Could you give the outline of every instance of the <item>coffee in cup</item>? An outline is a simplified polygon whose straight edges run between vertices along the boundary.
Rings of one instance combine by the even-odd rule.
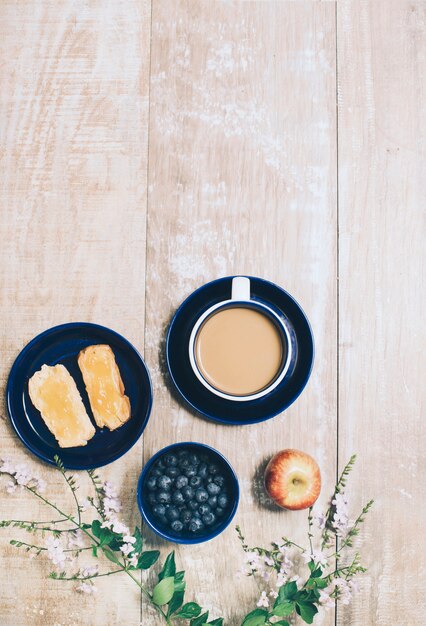
[[[288,331],[284,322],[270,306],[250,299],[250,280],[245,277],[235,277],[232,283],[232,299],[218,303],[206,311],[197,321],[192,330],[189,345],[189,354],[192,368],[197,377],[210,391],[222,397],[238,401],[255,399],[268,393],[280,383],[288,369],[291,355],[291,344]]]

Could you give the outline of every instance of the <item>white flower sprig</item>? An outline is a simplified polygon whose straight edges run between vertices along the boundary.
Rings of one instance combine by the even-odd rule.
[[[366,568],[361,565],[358,552],[351,557],[346,552],[353,544],[353,540],[373,503],[369,501],[355,521],[350,521],[348,500],[345,491],[347,478],[355,462],[355,454],[345,467],[337,483],[326,512],[308,510],[308,534],[309,548],[305,548],[286,538],[273,543],[272,548],[248,547],[239,527],[237,532],[245,553],[243,567],[239,574],[255,577],[258,581],[261,592],[256,604],[257,608],[246,616],[242,626],[273,626],[275,617],[285,617],[297,613],[306,623],[311,624],[315,616],[320,608],[333,608],[337,599],[344,605],[348,605],[358,588],[354,577],[365,572]],[[300,560],[300,556],[306,568],[303,572],[299,571],[297,565]],[[320,547],[312,547],[317,534]],[[281,619],[278,623],[282,626],[288,625],[287,621]],[[334,542],[335,547],[334,551],[329,551]],[[341,561],[348,564],[342,566]]]
[[[140,588],[141,592],[154,607],[166,624],[170,626],[175,623],[175,618],[189,622],[214,626],[223,626],[223,617],[208,621],[208,611],[204,612],[196,602],[183,603],[185,590],[184,571],[177,572],[173,552],[168,555],[158,577],[158,581],[151,592],[139,581],[133,572],[151,568],[157,561],[160,554],[158,550],[144,550],[141,532],[137,526],[133,533],[119,517],[122,506],[114,486],[109,482],[102,482],[99,476],[92,470],[87,471],[96,495],[79,500],[77,493],[78,485],[75,477],[67,472],[59,458],[55,457],[56,465],[72,493],[75,503],[75,514],[69,514],[43,495],[46,486],[44,481],[32,474],[28,466],[20,463],[15,465],[10,461],[0,461],[0,474],[8,477],[6,488],[7,493],[14,493],[18,490],[27,491],[53,510],[59,517],[46,521],[36,521],[17,519],[0,521],[0,528],[13,527],[34,534],[41,534],[43,545],[12,539],[9,544],[25,550],[31,559],[45,554],[54,568],[48,576],[56,580],[76,582],[76,592],[87,594],[96,594],[95,581],[101,577],[124,573]],[[75,562],[84,551],[97,560],[102,554],[115,568],[100,573],[98,564],[81,566],[75,571]],[[90,509],[95,511],[96,517],[90,523],[83,521],[82,515]]]

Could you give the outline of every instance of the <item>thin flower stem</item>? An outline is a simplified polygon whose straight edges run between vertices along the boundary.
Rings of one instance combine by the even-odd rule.
[[[310,550],[311,556],[313,553],[312,534],[312,507],[309,507],[308,516],[308,537],[310,546]]]
[[[124,570],[121,569],[117,569],[119,570],[114,570],[110,572],[106,572],[104,573],[87,576],[76,576],[60,578],[55,578],[55,580],[71,581],[78,580],[88,580],[90,579],[103,577],[112,575],[113,574],[120,573]]]
[[[54,504],[45,498],[34,489],[29,487],[25,486],[25,488],[48,505],[57,511],[61,515],[66,518],[78,528],[84,532],[95,544],[99,546],[100,542],[90,533],[87,530],[80,522],[80,524],[71,516],[65,513]]]
[[[15,547],[27,546],[25,547],[33,548],[39,551],[46,551],[49,549],[48,548],[35,545],[36,544],[31,544],[17,540],[15,544],[11,544],[17,546]],[[74,552],[72,553],[81,552],[87,550],[91,550],[92,548],[90,545],[89,547],[64,549],[63,552]]]
[[[56,520],[36,521],[26,520],[16,520],[18,519],[4,520],[0,521],[0,525],[2,522],[13,523],[18,523],[34,525],[47,524],[53,524],[70,521],[67,519],[69,518],[62,518],[58,520]],[[68,530],[72,530],[74,529],[70,529]],[[58,531],[61,532],[63,531]]]
[[[102,509],[100,496],[99,495],[99,487],[96,482],[91,471],[87,471],[87,473],[92,483],[96,496],[98,502],[97,506],[93,501],[92,504],[93,506],[103,519],[105,519],[105,515]]]
[[[61,462],[57,460],[57,466],[60,472],[71,491],[76,504],[76,507],[78,519],[78,523],[80,526],[81,522],[81,514],[80,507],[75,491],[75,484],[74,482],[72,487],[69,481],[73,480],[73,476],[72,475],[68,478]],[[55,457],[55,462],[57,459],[57,457]]]
[[[298,544],[284,537],[283,538],[283,539],[286,545],[292,545],[297,548],[303,552],[305,552],[305,548],[304,548]]]
[[[35,532],[44,532],[42,531],[51,532],[56,534],[63,533],[76,532],[74,528],[60,529],[47,526],[41,526],[38,524],[50,523],[49,522],[33,522],[26,520],[2,520],[0,523],[0,528],[3,527],[12,525],[13,528],[19,528]],[[51,523],[54,524],[60,522],[52,520]],[[67,519],[65,520],[59,520],[62,521],[70,521]]]

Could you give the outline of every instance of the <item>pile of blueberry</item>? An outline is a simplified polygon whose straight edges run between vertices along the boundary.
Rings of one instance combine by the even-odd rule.
[[[210,529],[229,512],[230,499],[228,493],[223,468],[206,454],[202,453],[198,454],[190,449],[182,449],[175,453],[169,452],[156,461],[149,473],[144,486],[148,490],[147,498],[152,508],[153,515],[156,520],[178,534],[200,534],[205,530]]]

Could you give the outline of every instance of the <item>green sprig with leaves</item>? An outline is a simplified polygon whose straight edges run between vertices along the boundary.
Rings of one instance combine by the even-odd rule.
[[[0,474],[10,477],[7,491],[12,492],[19,487],[27,491],[56,513],[54,519],[39,521],[13,519],[0,521],[0,528],[13,527],[41,537],[46,545],[17,539],[10,540],[11,545],[26,551],[31,558],[46,555],[57,568],[48,574],[51,579],[62,581],[73,581],[78,584],[77,591],[93,593],[95,579],[124,573],[136,584],[147,601],[152,605],[163,622],[171,626],[178,620],[179,625],[185,622],[190,626],[223,626],[223,617],[209,621],[209,612],[193,601],[185,602],[185,571],[176,571],[175,554],[171,551],[157,575],[157,581],[151,590],[140,580],[140,572],[151,569],[160,558],[159,550],[145,550],[140,528],[136,526],[133,533],[118,519],[117,514],[121,507],[117,495],[109,483],[103,483],[94,470],[87,471],[95,496],[88,496],[84,505],[77,496],[78,486],[76,478],[66,470],[59,458],[55,457],[56,466],[70,490],[75,504],[74,514],[63,511],[60,507],[43,495],[44,482],[32,476],[27,468],[21,464],[14,466],[9,462],[0,463]],[[97,566],[84,567],[70,573],[69,566],[75,562],[82,553],[90,554]],[[90,521],[82,521],[87,507],[97,515]],[[102,559],[113,566],[100,572],[98,564]]]
[[[373,504],[372,500],[366,504],[354,522],[350,521],[348,515],[348,504],[345,493],[348,477],[357,458],[353,455],[343,470],[336,485],[328,507],[324,515],[314,513],[311,507],[308,512],[307,549],[285,537],[268,548],[258,547],[249,547],[239,527],[235,528],[246,556],[245,569],[244,573],[255,578],[260,590],[268,583],[268,587],[263,589],[256,608],[246,615],[241,626],[289,626],[288,618],[297,614],[306,624],[312,624],[316,614],[323,608],[333,608],[337,599],[348,605],[357,584],[353,579],[367,570],[360,562],[360,556],[358,552],[352,555],[348,552],[353,546],[354,539],[359,533],[360,527]],[[294,556],[305,561],[305,567],[296,574]],[[325,554],[324,549],[330,549],[334,542],[335,550]],[[322,548],[314,549],[315,539]]]

